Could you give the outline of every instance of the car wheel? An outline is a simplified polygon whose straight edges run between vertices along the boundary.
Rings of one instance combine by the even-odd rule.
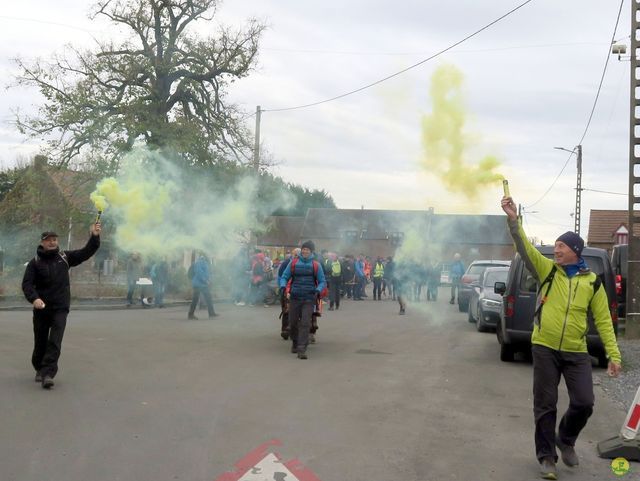
[[[500,360],[503,362],[514,362],[514,356],[515,352],[512,345],[504,343],[504,338],[503,340],[502,333],[501,324],[499,321],[496,328],[497,339],[500,344]]]
[[[487,327],[485,323],[484,322],[484,316],[482,311],[480,307],[478,305],[477,314],[478,312],[478,317],[476,323],[476,327],[478,332],[485,332],[487,331]]]
[[[502,343],[500,346],[500,360],[503,362],[513,362],[515,353],[512,345]]]
[[[459,301],[458,303],[459,311],[462,312],[467,312],[467,311],[469,307],[469,303],[463,303]]]

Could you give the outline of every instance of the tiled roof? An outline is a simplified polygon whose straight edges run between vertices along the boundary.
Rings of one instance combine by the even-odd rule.
[[[64,199],[77,209],[84,212],[93,210],[93,205],[89,197],[91,193],[96,188],[96,177],[88,173],[52,167],[47,167],[46,171],[49,176],[62,195]]]
[[[624,210],[596,210],[592,209],[590,212],[589,225],[587,244],[593,244],[612,243],[614,240],[614,235],[617,229],[622,225],[628,228],[628,211]]]
[[[434,214],[430,211],[388,210],[344,209],[327,209],[316,208],[308,210],[301,236],[302,238],[323,239],[338,239],[343,237],[344,232],[355,231],[359,239],[366,240],[386,240],[391,232],[405,232],[414,226],[424,230],[426,239],[440,244],[449,243],[484,245],[511,245],[512,241],[508,232],[505,217],[501,215],[448,215]]]
[[[298,245],[305,217],[281,216],[272,216],[267,219],[268,230],[258,236],[257,240],[257,244],[261,246],[293,246]]]

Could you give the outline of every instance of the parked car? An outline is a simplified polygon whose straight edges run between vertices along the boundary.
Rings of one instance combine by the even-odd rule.
[[[506,283],[509,269],[508,267],[488,267],[481,275],[478,281],[473,282],[470,284],[473,289],[469,302],[468,315],[469,322],[475,322],[478,332],[484,332],[491,328],[495,328],[499,319],[502,308],[502,295],[495,293],[495,286],[496,282]]]
[[[486,268],[491,267],[507,267],[511,264],[511,260],[474,260],[468,267],[465,273],[462,277],[459,285],[458,296],[458,306],[460,312],[466,312],[468,309],[470,296],[473,291],[470,283],[477,281]]]
[[[496,285],[496,292],[503,295],[503,302],[500,320],[496,328],[497,338],[500,345],[500,359],[505,362],[513,362],[514,354],[519,351],[530,353],[531,341],[537,297],[538,283],[530,272],[525,266],[521,257],[517,253],[509,270],[506,284]],[[615,280],[612,267],[606,250],[587,247],[583,251],[582,256],[590,269],[598,275],[607,294],[613,323],[614,330],[617,334],[617,303],[615,289]],[[602,367],[606,367],[608,363],[604,347],[595,327],[590,311],[588,315],[589,330],[587,336],[587,345],[590,354],[598,359],[598,364]],[[537,248],[545,257],[553,258],[553,246],[538,246]]]
[[[612,250],[611,262],[615,277],[615,283],[618,306],[618,317],[626,317],[626,290],[628,266],[628,244],[621,244],[619,245],[615,245]]]

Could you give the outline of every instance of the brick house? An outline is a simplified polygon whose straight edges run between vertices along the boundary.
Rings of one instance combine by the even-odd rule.
[[[592,209],[590,213],[587,243],[590,246],[605,249],[610,252],[612,247],[617,244],[627,244],[629,235],[628,226],[628,211],[624,210],[596,210]]]
[[[258,244],[266,247],[265,239],[278,239],[279,245],[299,246],[304,240],[310,239],[314,241],[317,251],[325,249],[343,254],[357,254],[362,253],[372,256],[391,256],[404,241],[410,230],[415,229],[420,233],[420,242],[428,246],[430,251],[441,260],[448,260],[458,251],[466,262],[476,259],[512,259],[514,252],[513,244],[508,232],[505,217],[501,215],[469,215],[435,214],[432,209],[424,211],[393,210],[344,209],[312,208],[308,210],[301,225],[298,217],[289,224],[281,220],[273,226],[287,226],[278,233],[270,232],[258,238]]]

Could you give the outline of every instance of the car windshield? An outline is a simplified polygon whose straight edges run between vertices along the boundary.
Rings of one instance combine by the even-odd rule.
[[[489,267],[500,267],[503,265],[495,264],[474,264],[472,265],[471,265],[466,273],[468,275],[475,275],[479,276],[480,275]]]
[[[503,270],[499,271],[492,271],[487,273],[484,279],[484,286],[494,286],[496,282],[502,282],[506,283],[508,274],[508,270]]]

